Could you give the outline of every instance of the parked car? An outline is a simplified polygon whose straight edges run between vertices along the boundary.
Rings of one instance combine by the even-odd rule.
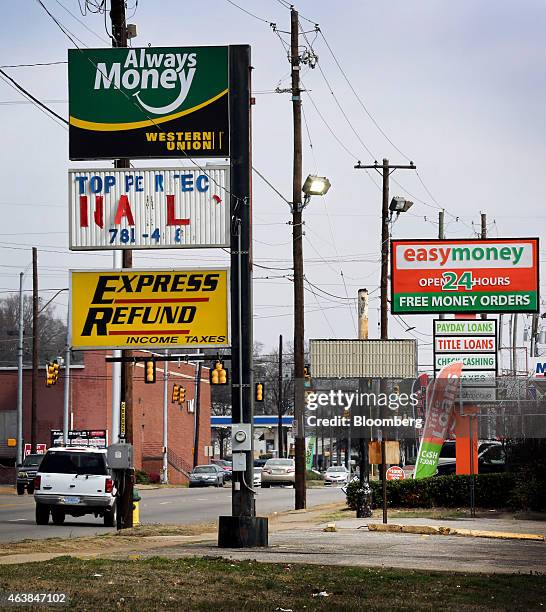
[[[267,461],[267,459],[254,459],[254,467],[256,467],[263,468],[265,465]]]
[[[211,463],[216,465],[222,468],[224,472],[224,477],[226,482],[231,481],[232,477],[232,462],[222,459],[212,459]]]
[[[219,466],[215,464],[210,464],[208,465],[198,465],[192,470],[189,476],[189,487],[208,486],[223,487],[225,480],[224,470]]]
[[[342,465],[343,466],[330,466],[326,471],[324,475],[324,485],[343,484],[347,484],[349,476],[349,472],[346,467]]]
[[[253,486],[257,487],[261,486],[262,480],[262,474],[263,468],[261,467],[254,467]]]
[[[29,454],[24,459],[23,464],[19,465],[17,471],[16,483],[17,495],[23,495],[27,489],[29,495],[34,493],[34,479],[37,473],[40,463],[44,456],[43,454]]]
[[[276,458],[267,460],[261,474],[261,484],[262,488],[268,488],[272,485],[289,485],[295,487],[295,464],[294,459],[286,458]]]
[[[39,526],[48,524],[50,514],[55,525],[63,525],[66,515],[81,516],[88,514],[103,517],[105,526],[113,527],[116,522],[116,490],[106,460],[106,450],[86,447],[55,447],[47,451],[42,460],[34,481],[34,497],[36,504],[36,522]]]
[[[497,441],[486,441],[478,444],[478,463],[476,466],[476,473],[486,473],[501,472],[505,471],[505,453],[501,443]],[[456,460],[455,441],[446,441],[444,444],[440,453],[437,470],[437,475],[447,475],[456,473]]]

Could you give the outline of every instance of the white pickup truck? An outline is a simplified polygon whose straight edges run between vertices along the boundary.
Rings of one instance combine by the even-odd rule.
[[[82,447],[56,447],[48,450],[43,458],[34,481],[34,497],[36,504],[36,524],[41,525],[48,525],[50,513],[55,525],[62,525],[67,514],[76,517],[88,514],[104,517],[104,526],[114,526],[116,522],[116,502],[115,487],[106,460],[106,450]]]

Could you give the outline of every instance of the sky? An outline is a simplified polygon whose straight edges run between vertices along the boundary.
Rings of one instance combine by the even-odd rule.
[[[392,175],[391,196],[401,195],[415,202],[392,226],[393,238],[437,238],[439,209],[445,209],[447,238],[474,238],[479,231],[481,211],[487,214],[487,230],[490,237],[545,236],[544,192],[546,80],[544,76],[546,5],[541,0],[452,2],[441,0],[394,0],[390,2],[302,0],[296,6],[307,39],[301,38],[302,51],[312,49],[318,57],[318,67],[302,69],[304,123],[303,148],[304,178],[309,172],[329,177],[332,187],[324,198],[313,198],[305,212],[306,338],[357,338],[356,298],[359,287],[370,291],[370,337],[378,337],[380,218],[381,198],[379,174],[353,169],[359,159],[364,165],[387,157],[391,163],[415,163],[418,171],[398,170]],[[0,79],[1,176],[0,297],[17,289],[19,273],[29,268],[32,246],[38,246],[41,297],[45,301],[68,284],[68,269],[111,268],[112,254],[104,252],[75,253],[68,250],[67,168],[107,166],[106,162],[69,162],[68,131]],[[238,0],[235,5],[225,0],[128,0],[128,21],[139,29],[132,46],[251,45],[253,72],[253,164],[289,201],[292,181],[292,113],[290,95],[274,91],[289,87],[289,66],[286,49],[291,15],[282,0]],[[290,213],[288,205],[255,174],[253,182],[254,240],[254,286],[254,339],[272,350],[281,333],[287,343],[293,336]],[[0,43],[2,66],[56,62],[51,65],[2,69],[65,118],[68,114],[66,50],[74,47],[36,0],[4,5]],[[77,0],[42,0],[82,48],[110,46],[103,14],[81,13]],[[228,260],[220,250],[135,252],[134,267],[221,265]],[[418,338],[422,369],[431,365],[432,316],[389,317],[390,338]],[[57,315],[66,318],[68,294],[65,290],[54,301]],[[31,288],[31,274],[25,275],[25,291]],[[530,321],[521,316],[520,333]]]

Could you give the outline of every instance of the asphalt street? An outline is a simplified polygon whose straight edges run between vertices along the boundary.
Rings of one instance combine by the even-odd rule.
[[[231,514],[231,487],[227,486],[223,489],[209,488],[166,488],[141,490],[140,516],[142,524],[192,524],[216,521],[219,515]],[[110,532],[112,528],[105,528],[101,518],[96,518],[91,515],[76,518],[67,516],[64,526],[56,526],[51,523],[46,526],[35,525],[35,506],[33,496],[28,495],[18,496],[13,494],[13,488],[0,487],[0,542],[59,537],[65,538],[92,535]],[[294,489],[281,487],[277,488],[258,490],[256,501],[257,514],[262,515],[294,509]],[[345,498],[340,488],[312,488],[307,491],[308,507],[340,501]]]

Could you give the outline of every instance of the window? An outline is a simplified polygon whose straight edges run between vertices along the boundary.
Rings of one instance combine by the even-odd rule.
[[[215,467],[215,466],[210,465],[212,466],[199,466],[195,468],[194,468],[193,472],[196,473],[216,473],[217,471]]]
[[[46,473],[56,473],[86,475],[107,475],[106,462],[103,454],[95,453],[81,453],[65,451],[49,451],[45,456],[40,467],[40,471]]]

